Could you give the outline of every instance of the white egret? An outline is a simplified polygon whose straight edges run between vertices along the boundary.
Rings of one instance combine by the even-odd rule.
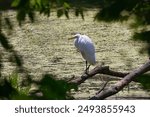
[[[90,65],[94,65],[96,62],[95,52],[95,48],[93,43],[92,41],[88,36],[79,34],[76,34],[71,38],[68,39],[75,39],[74,42],[74,44],[78,51],[80,52],[82,56],[86,61],[86,67],[85,72],[86,74],[89,69]],[[89,66],[88,64],[89,62]]]

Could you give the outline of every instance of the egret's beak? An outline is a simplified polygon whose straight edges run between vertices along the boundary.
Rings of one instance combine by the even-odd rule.
[[[67,39],[70,40],[75,38],[75,36],[72,37]]]

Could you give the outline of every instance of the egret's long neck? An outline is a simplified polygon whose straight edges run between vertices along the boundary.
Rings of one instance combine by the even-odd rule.
[[[74,41],[74,44],[76,48],[78,48],[79,38],[81,37],[76,37]]]

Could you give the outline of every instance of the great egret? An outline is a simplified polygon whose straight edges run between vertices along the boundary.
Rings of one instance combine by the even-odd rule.
[[[85,72],[86,74],[89,69],[90,65],[94,65],[96,63],[95,52],[95,48],[93,43],[89,37],[85,35],[77,34],[76,34],[71,38],[69,38],[69,40],[71,39],[75,39],[74,42],[74,44],[77,49],[81,54],[82,56],[86,61],[86,67]],[[89,66],[88,64],[89,62]]]

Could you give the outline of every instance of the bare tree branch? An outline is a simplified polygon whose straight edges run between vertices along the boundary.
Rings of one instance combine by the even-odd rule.
[[[104,66],[100,65],[98,66],[97,66],[93,69],[87,74],[83,74],[83,75],[79,77],[75,77],[72,79],[75,79],[68,82],[71,83],[79,85],[89,78],[97,74],[103,74],[119,77],[124,77],[128,74],[130,73],[125,73],[113,71],[109,69],[109,66]]]
[[[108,97],[117,93],[125,87],[123,86],[126,86],[128,84],[138,76],[141,75],[146,72],[150,70],[150,60],[143,65],[137,69],[134,70],[123,78],[123,79],[117,82],[117,83],[106,90],[105,90],[102,92],[101,92],[94,96],[89,99],[92,100],[104,99]]]

